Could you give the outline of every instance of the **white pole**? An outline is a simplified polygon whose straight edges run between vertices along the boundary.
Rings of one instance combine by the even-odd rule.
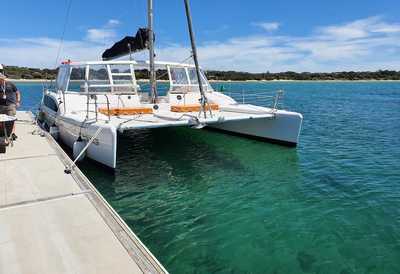
[[[157,97],[156,76],[155,71],[154,56],[155,58],[154,50],[154,46],[153,15],[153,0],[148,0],[148,19],[149,41],[149,47],[150,75],[150,89],[151,93],[152,103],[156,103],[157,101]]]
[[[189,0],[184,0],[186,14],[191,44],[193,57],[196,69],[196,73],[198,81],[199,89],[201,96],[201,107],[204,114],[204,118],[206,118],[206,106],[208,102],[203,89],[203,84],[202,82],[200,69],[198,59],[194,33],[192,25],[192,20],[190,8]],[[212,117],[211,110],[211,106],[210,108],[210,113]]]

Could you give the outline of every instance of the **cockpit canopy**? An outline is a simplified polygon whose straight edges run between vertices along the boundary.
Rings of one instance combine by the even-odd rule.
[[[168,66],[168,70],[170,82],[170,91],[199,91],[198,79],[195,67],[186,67]],[[205,91],[211,91],[211,88],[202,70],[200,74],[202,84]]]
[[[74,63],[71,62],[65,63],[60,67],[56,83],[57,90],[63,92],[76,92],[129,93],[136,93],[140,90],[140,86],[137,81],[135,74],[135,70],[148,69],[148,62],[130,61],[100,61],[98,62]],[[199,91],[199,87],[196,70],[194,66],[187,64],[166,63],[156,62],[156,69],[166,70],[169,77],[169,92],[192,92]],[[211,92],[212,89],[204,73],[201,70],[201,80],[204,90]]]

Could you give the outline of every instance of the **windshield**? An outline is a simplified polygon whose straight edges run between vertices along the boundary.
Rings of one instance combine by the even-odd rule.
[[[111,91],[110,84],[111,84],[108,72],[107,66],[105,65],[92,65],[90,66],[89,67],[89,74],[88,81],[89,91],[94,92],[107,92]]]
[[[70,71],[70,81],[68,87],[68,91],[75,91],[73,92],[85,91],[85,85],[84,87],[85,81],[85,76],[86,66],[73,66],[71,70]]]
[[[68,91],[75,92],[113,92],[122,93],[129,92],[127,93],[136,92],[139,88],[136,83],[133,66],[129,64],[91,64],[87,65],[77,65],[62,67],[60,68],[60,72],[56,84],[61,86],[65,81],[67,82],[63,85],[68,87]]]
[[[187,91],[199,91],[198,83],[198,79],[196,69],[193,67],[168,67],[170,75],[171,90],[180,90],[184,89]],[[207,91],[211,91],[212,89],[207,80],[205,76],[203,71],[200,72],[201,80],[202,84],[206,92]]]
[[[173,85],[187,85],[189,84],[185,68],[171,68],[170,71],[171,77],[171,81]]]
[[[195,68],[188,68],[188,71],[190,82],[193,85],[198,85],[198,80],[197,73]],[[201,81],[203,85],[207,85],[207,82],[205,81],[205,77],[202,71],[201,72]]]
[[[70,67],[68,66],[61,66],[59,69],[59,70],[56,82],[56,86],[57,90],[64,91],[68,88],[67,87],[69,76]]]

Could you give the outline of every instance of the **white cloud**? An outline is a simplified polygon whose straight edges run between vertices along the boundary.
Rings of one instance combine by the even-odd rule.
[[[280,25],[280,23],[276,22],[255,22],[251,24],[258,27],[259,27],[263,29],[268,32],[271,32],[279,29]]]
[[[325,35],[329,38],[334,38],[340,40],[352,39],[363,38],[368,36],[370,27],[374,25],[379,21],[379,17],[369,17],[369,18],[358,20],[348,23],[340,25],[331,26],[323,27],[319,28],[318,31],[321,35]]]
[[[106,44],[116,38],[117,34],[115,29],[119,24],[120,26],[120,21],[115,19],[110,19],[103,27],[99,28],[91,28],[87,30],[86,39],[91,42],[98,43]]]
[[[0,40],[0,54],[1,62],[7,65],[11,65],[46,68],[54,68],[56,65],[56,57],[60,42],[58,39],[42,38],[21,38],[14,40]],[[62,53],[61,52],[60,60],[64,60],[68,59],[75,60],[98,60],[102,51],[104,50],[104,46],[84,41],[64,41]]]
[[[379,35],[400,33],[400,23],[393,23],[391,24],[383,21],[382,17],[378,16],[370,17],[354,21],[349,23],[333,26],[322,27],[318,28],[318,32],[322,35],[324,35],[330,38],[334,38],[342,40],[351,39],[355,39],[369,37],[375,35]]]
[[[400,69],[400,22],[388,22],[380,17],[370,17],[342,24],[319,27],[311,31],[309,35],[301,36],[291,36],[264,34],[236,37],[222,41],[205,41],[198,43],[198,51],[201,64],[205,69],[234,70],[257,72],[267,71],[322,71]],[[23,38],[15,40],[0,39],[0,53],[1,63],[16,65],[42,67],[53,67],[59,43],[58,39],[42,38]],[[99,44],[100,37],[103,33],[94,33],[94,39],[84,39],[80,41],[65,41],[61,57],[62,59],[83,60],[99,60],[103,50],[113,44]],[[191,55],[189,45],[175,44],[170,44],[156,49],[157,60],[182,61]],[[143,52],[135,57],[140,58],[147,58],[147,53]],[[105,25],[118,25],[120,22],[109,22]],[[107,34],[108,39],[113,39],[111,34]]]
[[[116,33],[114,30],[106,29],[88,29],[87,34],[87,38],[89,41],[102,43],[106,43],[106,41],[110,40],[116,37]]]
[[[107,26],[110,27],[114,27],[120,25],[120,21],[116,19],[111,19],[107,22]]]

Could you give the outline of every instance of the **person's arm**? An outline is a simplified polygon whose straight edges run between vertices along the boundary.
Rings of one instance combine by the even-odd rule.
[[[10,83],[12,88],[15,93],[16,97],[16,107],[18,108],[20,105],[21,100],[21,96],[20,92],[14,83]]]
[[[16,90],[16,102],[17,100],[16,107],[18,108],[20,105],[21,100],[21,96],[19,90]]]

